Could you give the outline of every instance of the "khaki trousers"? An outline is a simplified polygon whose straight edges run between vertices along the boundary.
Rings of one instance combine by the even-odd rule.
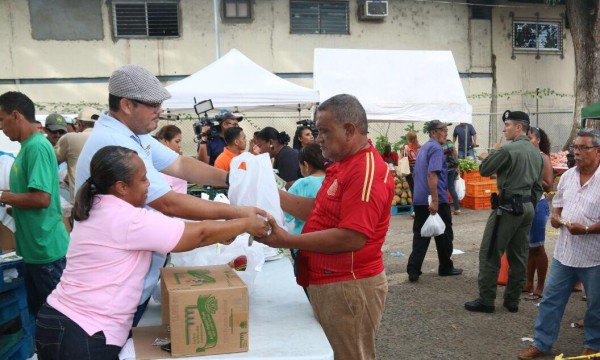
[[[378,275],[368,278],[338,282],[321,285],[309,285],[308,292],[315,316],[321,325],[333,349],[335,360],[375,360],[375,336],[380,324],[388,290],[387,278],[384,271]]]

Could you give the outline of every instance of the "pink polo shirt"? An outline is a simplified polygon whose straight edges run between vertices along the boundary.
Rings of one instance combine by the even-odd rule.
[[[153,251],[165,254],[171,251],[177,244],[183,233],[184,222],[166,216],[158,212],[136,207],[111,195],[100,195],[93,206],[89,219],[81,222],[75,222],[67,254],[67,264],[57,287],[47,299],[48,304],[75,322],[90,335],[103,330],[108,345],[124,346],[132,325],[133,317],[140,299],[146,274],[149,268]]]

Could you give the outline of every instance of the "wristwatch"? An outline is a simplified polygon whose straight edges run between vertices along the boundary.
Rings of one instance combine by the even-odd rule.
[[[585,233],[586,235],[589,234],[589,226],[585,226]],[[1,196],[1,191],[0,193],[0,198]]]
[[[4,192],[0,190],[0,207],[5,207],[5,203],[2,202],[1,199],[3,193]]]
[[[207,144],[207,141],[203,140],[202,139],[199,143],[200,145],[205,144]]]

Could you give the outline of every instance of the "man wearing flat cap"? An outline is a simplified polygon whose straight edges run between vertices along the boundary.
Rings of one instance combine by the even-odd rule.
[[[109,81],[109,111],[101,113],[80,155],[77,165],[75,190],[76,190],[90,177],[90,163],[93,155],[101,148],[111,145],[118,145],[134,150],[144,162],[150,184],[146,201],[146,205],[166,215],[192,220],[227,219],[265,215],[264,211],[251,207],[238,207],[220,203],[207,201],[188,195],[174,192],[160,172],[198,184],[221,186],[227,186],[228,173],[205,164],[190,157],[182,156],[166,147],[149,134],[156,129],[162,109],[162,102],[171,96],[154,75],[147,70],[137,65],[124,65],[113,72]],[[140,307],[133,320],[136,325],[157,282],[160,268],[164,263],[166,256],[154,253],[150,269],[145,281],[144,288],[140,301]]]
[[[69,132],[60,138],[54,148],[57,157],[58,163],[67,162],[70,198],[70,203],[73,204],[75,196],[75,175],[77,162],[84,145],[93,129],[95,122],[100,117],[100,111],[91,107],[85,107],[80,111],[76,120],[76,132]]]
[[[434,237],[439,261],[438,276],[454,276],[462,274],[463,270],[455,267],[451,258],[453,251],[453,240],[452,217],[447,190],[447,165],[442,146],[447,137],[449,124],[436,120],[432,120],[427,124],[430,140],[422,146],[417,155],[413,176],[414,182],[413,204],[415,215],[413,226],[413,242],[412,251],[408,260],[407,271],[410,282],[417,282],[422,272],[421,269],[431,238],[421,236],[421,229],[430,215],[439,214],[445,225],[445,232]],[[427,201],[431,195],[431,204]]]
[[[232,113],[229,111],[225,110],[221,112],[219,119],[219,124],[217,127],[219,132],[217,136],[209,139],[206,133],[210,131],[210,127],[204,127],[202,130],[204,135],[201,138],[198,149],[198,159],[203,162],[213,166],[217,157],[222,153],[227,145],[225,138],[225,131],[230,128],[238,126],[238,122],[242,120],[244,116],[239,116]]]
[[[510,268],[509,276],[504,295],[503,306],[511,313],[517,312],[521,293],[525,282],[529,244],[529,235],[537,202],[543,193],[542,184],[542,175],[543,161],[539,152],[530,142],[527,136],[530,124],[529,116],[521,111],[506,111],[503,115],[504,128],[502,133],[510,143],[502,145],[502,138],[497,142],[487,158],[481,164],[479,169],[482,176],[497,175],[497,183],[498,193],[492,195],[492,212],[489,217],[485,228],[479,254],[479,274],[478,278],[479,296],[476,300],[464,303],[467,311],[491,313],[495,311],[495,302],[501,255],[506,252]]]

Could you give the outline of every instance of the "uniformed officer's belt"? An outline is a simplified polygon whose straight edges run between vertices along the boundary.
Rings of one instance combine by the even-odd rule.
[[[504,198],[500,201],[500,205],[511,205],[512,203],[512,199],[510,198],[506,199]],[[531,201],[531,196],[522,196],[522,203],[530,203]]]

